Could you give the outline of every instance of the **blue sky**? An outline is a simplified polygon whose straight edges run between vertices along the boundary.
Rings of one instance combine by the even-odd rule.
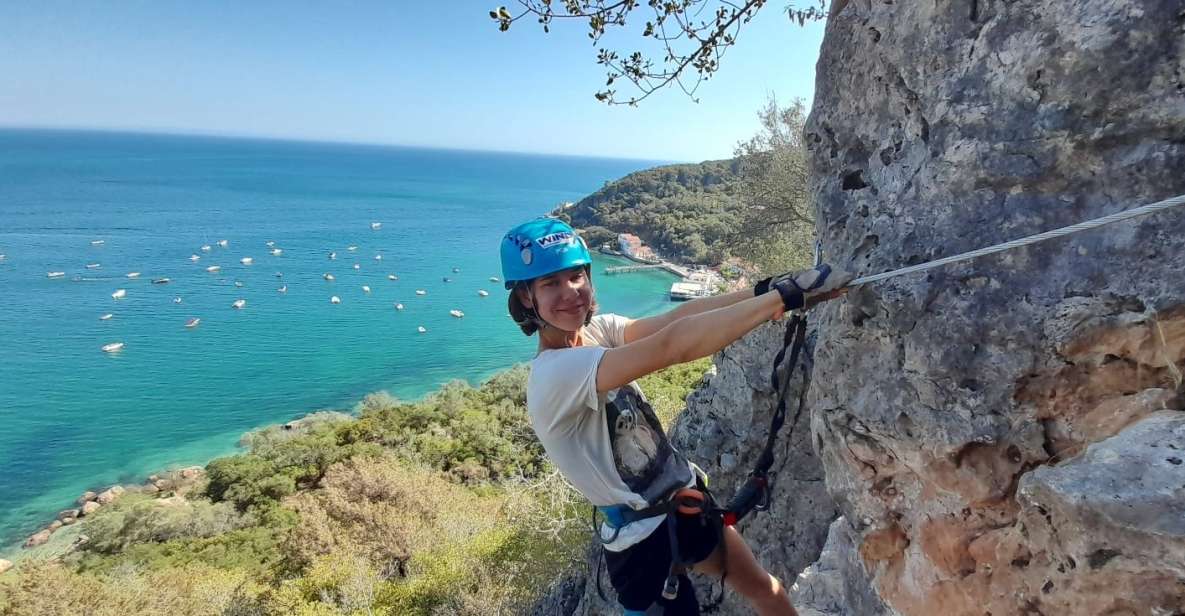
[[[813,97],[814,67],[824,25],[797,26],[784,17],[784,1],[767,4],[725,57],[721,73],[701,86],[698,105],[676,90],[657,93],[637,108],[605,106],[592,98],[605,81],[582,23],[557,24],[547,36],[533,23],[522,21],[506,33],[499,33],[487,14],[497,3],[466,0],[428,1],[243,2],[154,0],[58,2],[0,3],[0,125],[144,130],[691,161],[731,156],[734,145],[757,131],[756,111],[771,92],[783,101]],[[643,20],[628,27],[632,47]]]

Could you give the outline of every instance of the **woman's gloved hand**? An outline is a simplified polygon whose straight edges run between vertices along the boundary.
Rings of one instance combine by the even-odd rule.
[[[839,295],[837,291],[853,279],[851,274],[841,269],[834,268],[826,263],[812,268],[783,274],[761,280],[754,287],[754,295],[761,295],[774,289],[781,295],[785,309],[790,310],[801,308],[810,300],[823,301]]]

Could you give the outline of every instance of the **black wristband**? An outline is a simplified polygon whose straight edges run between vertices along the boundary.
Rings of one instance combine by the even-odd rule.
[[[804,293],[796,289],[789,288],[785,285],[777,285],[775,287],[781,296],[784,308],[788,311],[802,308],[805,304],[805,297]]]
[[[770,283],[772,281],[772,277],[767,277],[757,282],[754,288],[754,295],[757,296],[763,295],[769,291]]]

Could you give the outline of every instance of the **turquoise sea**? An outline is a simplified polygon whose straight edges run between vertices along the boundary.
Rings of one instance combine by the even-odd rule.
[[[369,146],[87,132],[3,130],[0,141],[0,358],[0,545],[10,545],[46,522],[88,488],[138,480],[159,469],[196,464],[233,451],[242,432],[325,408],[349,409],[368,392],[385,390],[403,399],[416,399],[452,379],[478,380],[531,356],[535,345],[510,323],[498,277],[497,244],[506,227],[568,201],[575,201],[610,181],[656,162]],[[596,278],[601,309],[636,316],[664,310],[672,277],[662,272]],[[123,351],[105,354],[100,347],[123,341]],[[242,310],[231,308],[236,299],[247,300]]]

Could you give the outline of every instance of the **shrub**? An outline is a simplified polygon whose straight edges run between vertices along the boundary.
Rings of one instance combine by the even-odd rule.
[[[710,357],[673,366],[639,379],[638,383],[664,426],[669,429],[671,421],[686,407],[686,396],[702,382],[704,375],[712,365]]]
[[[138,495],[129,495],[98,511],[87,521],[86,532],[89,538],[85,548],[91,551],[108,554],[120,552],[137,543],[161,543],[176,539],[209,537],[254,524],[253,517],[239,513],[228,503],[214,503],[204,500],[188,500],[178,497],[156,499]]]
[[[408,468],[392,457],[351,459],[331,468],[324,477],[321,489],[303,493],[287,501],[287,505],[299,513],[300,519],[287,550],[294,563],[307,566],[321,556],[343,553],[360,556],[390,576],[406,575],[406,563],[414,553],[458,533],[469,534],[473,526],[484,527],[492,523],[499,501],[494,498],[483,498],[429,470]]]
[[[148,572],[126,567],[102,576],[73,572],[59,564],[44,562],[30,562],[23,565],[17,581],[0,586],[0,614],[7,616],[43,616],[53,614],[83,614],[94,616],[262,616],[265,612],[261,595],[264,588],[241,571],[227,571],[198,565]]]
[[[368,396],[360,406],[360,419],[338,428],[339,442],[351,444],[375,443],[391,449],[400,457],[411,462],[446,472],[455,480],[472,484],[518,476],[536,476],[542,467],[544,454],[530,427],[526,412],[525,395],[527,370],[524,365],[494,376],[477,388],[458,382],[449,383],[435,393],[416,403],[401,403],[388,396]]]

